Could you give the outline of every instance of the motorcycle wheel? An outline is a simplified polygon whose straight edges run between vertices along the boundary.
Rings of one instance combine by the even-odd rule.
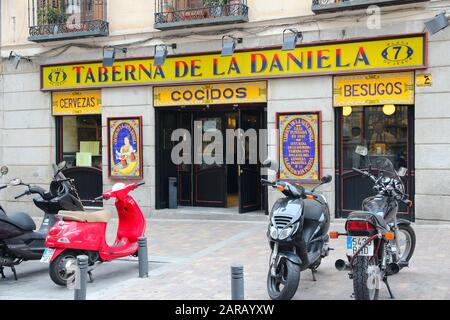
[[[297,290],[299,284],[300,278],[300,266],[297,265],[286,259],[282,259],[282,260],[277,271],[277,276],[272,276],[270,269],[268,273],[267,282],[268,294],[272,300],[290,300],[295,294]]]
[[[69,250],[62,252],[62,253],[50,263],[49,272],[50,277],[54,283],[60,286],[66,286],[69,278],[72,274],[71,273],[67,273],[66,269],[67,263],[71,262],[76,264],[77,252]]]
[[[358,256],[354,265],[352,269],[353,273],[353,282],[354,294],[355,300],[378,300],[379,290],[379,285],[371,283],[375,288],[369,288],[369,282],[368,284],[369,276],[369,270],[372,268],[379,268],[376,259],[374,258],[370,260],[371,257],[362,256]],[[378,280],[381,281],[381,279]]]
[[[402,254],[400,258],[401,261],[404,261],[409,262],[414,252],[416,243],[416,238],[415,233],[413,229],[410,225],[405,224],[401,224],[399,225],[398,226],[400,235],[400,239],[399,240]]]

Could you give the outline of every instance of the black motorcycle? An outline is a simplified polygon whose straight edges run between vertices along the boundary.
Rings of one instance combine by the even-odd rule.
[[[72,180],[65,177],[61,172],[65,167],[65,162],[61,162],[58,166],[53,165],[54,173],[53,181],[51,182],[49,191],[44,190],[43,188],[22,183],[20,179],[12,179],[9,184],[0,187],[0,191],[10,186],[26,186],[27,190],[14,198],[17,199],[27,195],[35,194],[39,195],[33,199],[35,205],[44,212],[44,218],[39,230],[36,232],[36,225],[32,218],[26,213],[22,212],[14,212],[6,213],[4,209],[0,206],[0,275],[5,278],[4,271],[4,267],[10,267],[17,281],[17,277],[15,266],[24,261],[31,260],[40,260],[45,249],[45,240],[48,230],[54,225],[57,220],[55,216],[60,210],[83,211],[84,208],[78,195]],[[2,176],[8,172],[7,167],[2,167]]]
[[[272,252],[267,280],[268,294],[272,300],[290,300],[296,292],[299,284],[301,271],[308,269],[312,271],[313,278],[315,282],[315,273],[323,258],[329,255],[329,237],[327,233],[330,225],[330,213],[326,198],[321,194],[314,192],[317,187],[332,181],[332,177],[328,175],[322,178],[321,183],[310,191],[306,190],[303,186],[281,181],[275,181],[261,180],[263,185],[275,188],[282,192],[285,197],[278,199],[274,204],[270,214],[270,222],[267,235]],[[263,167],[275,170],[277,165],[271,160],[267,160],[263,163]]]
[[[362,204],[362,211],[356,211],[349,214],[345,225],[346,233],[330,232],[331,238],[336,238],[340,235],[347,235],[347,262],[340,259],[335,262],[335,267],[341,271],[349,270],[349,277],[353,280],[354,296],[355,300],[377,300],[381,282],[385,283],[391,298],[395,298],[389,286],[387,277],[396,274],[403,268],[409,265],[409,261],[414,253],[416,238],[409,221],[396,218],[400,202],[411,208],[412,204],[405,194],[405,189],[400,176],[396,171],[391,161],[383,156],[367,157],[369,170],[365,171],[355,168],[353,170],[370,179],[374,182],[374,189],[377,194],[365,199]],[[362,156],[367,156],[367,147],[358,147],[356,152]],[[404,173],[406,169],[402,167],[399,171]],[[372,174],[372,170],[377,172],[377,177]]]

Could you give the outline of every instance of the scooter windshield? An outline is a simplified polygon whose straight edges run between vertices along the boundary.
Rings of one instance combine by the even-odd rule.
[[[388,177],[396,179],[400,179],[399,178],[393,164],[392,163],[388,158],[382,157],[371,157],[371,163],[373,168],[379,171],[379,175],[383,175],[384,177]]]

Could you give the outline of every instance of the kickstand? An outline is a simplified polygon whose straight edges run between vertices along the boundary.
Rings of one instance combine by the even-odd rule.
[[[89,281],[89,283],[93,283],[94,281],[92,273],[92,271],[88,271]]]
[[[11,266],[11,269],[13,273],[15,279],[17,282],[18,279],[15,267],[13,266]]]
[[[387,288],[390,295],[391,300],[392,299],[396,299],[395,298],[393,294],[389,285],[387,277],[385,277],[384,276],[383,281],[385,284]]]
[[[311,269],[312,273],[312,275],[313,281],[317,281],[315,274],[317,271],[315,269]]]
[[[4,279],[6,278],[4,272],[4,267],[0,267],[0,274],[3,280]]]

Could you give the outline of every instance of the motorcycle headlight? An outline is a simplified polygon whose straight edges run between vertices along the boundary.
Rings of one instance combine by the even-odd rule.
[[[284,229],[280,232],[279,233],[278,238],[281,240],[283,240],[287,238],[293,234],[297,231],[299,227],[299,223],[295,223],[295,224],[289,227]]]
[[[276,240],[278,237],[278,231],[276,227],[272,226],[270,228],[270,235],[272,239]]]
[[[293,229],[292,225],[291,227],[286,228],[282,230],[279,234],[279,239],[282,240],[286,239],[287,238],[292,234]]]

